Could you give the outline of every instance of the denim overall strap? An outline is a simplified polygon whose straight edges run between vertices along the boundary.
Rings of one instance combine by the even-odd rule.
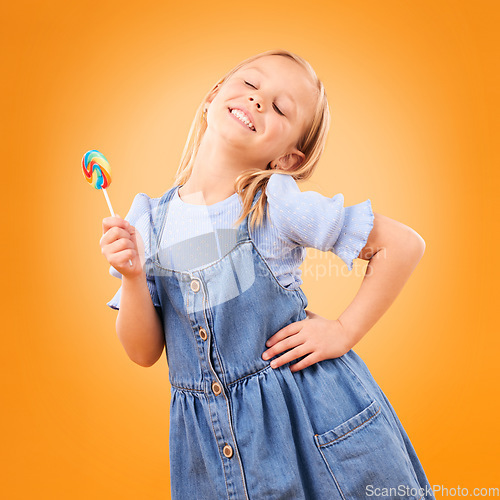
[[[151,215],[150,245],[151,256],[155,256],[158,251],[160,238],[163,231],[163,222],[168,206],[169,201],[171,200],[176,190],[180,186],[174,186],[165,193],[161,198],[155,210]]]

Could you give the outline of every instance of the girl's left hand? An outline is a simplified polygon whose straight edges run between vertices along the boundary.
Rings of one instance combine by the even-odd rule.
[[[307,310],[306,309],[307,318],[301,321],[291,323],[270,337],[266,343],[268,349],[261,355],[264,360],[270,359],[284,351],[291,350],[271,362],[271,367],[276,368],[295,359],[305,356],[302,360],[290,366],[290,371],[295,372],[322,360],[339,357],[348,352],[352,348],[351,337],[338,320],[329,320]]]

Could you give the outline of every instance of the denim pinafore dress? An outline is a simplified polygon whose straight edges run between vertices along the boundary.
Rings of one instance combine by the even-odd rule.
[[[148,272],[153,274],[161,306],[171,390],[169,443],[171,494],[173,500],[358,500],[368,497],[417,500],[435,498],[412,445],[392,407],[360,357],[352,350],[340,357],[321,361],[295,373],[289,371],[290,362],[274,370],[262,357],[267,339],[290,323],[306,319],[307,298],[300,288],[293,290],[282,287],[260,254],[249,233],[248,215],[237,229],[235,245],[222,258],[208,265],[183,272],[168,268],[161,242],[170,201],[178,185],[163,194],[151,219],[151,256]],[[260,194],[260,189],[254,197],[254,204]]]

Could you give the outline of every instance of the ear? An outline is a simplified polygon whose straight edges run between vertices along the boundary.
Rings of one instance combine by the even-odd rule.
[[[301,151],[296,148],[294,148],[291,152],[280,157],[275,161],[271,163],[275,168],[277,167],[283,170],[294,170],[298,168],[302,164],[305,159],[305,155]]]
[[[217,94],[220,89],[221,85],[219,82],[212,90],[207,98],[206,105],[212,104],[211,103]]]

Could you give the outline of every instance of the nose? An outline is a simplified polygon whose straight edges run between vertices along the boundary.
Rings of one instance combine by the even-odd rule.
[[[255,102],[257,109],[261,110],[261,106],[262,107],[259,101],[260,100],[255,99],[254,97],[250,96],[249,99],[249,101],[253,103],[254,102]]]

